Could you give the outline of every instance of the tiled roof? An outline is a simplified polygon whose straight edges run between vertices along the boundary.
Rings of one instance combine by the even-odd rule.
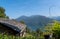
[[[6,25],[9,25],[7,26],[13,28],[13,29],[18,31],[21,30],[21,33],[26,27],[26,25],[21,23],[14,20],[2,18],[0,18],[0,23],[2,23]]]

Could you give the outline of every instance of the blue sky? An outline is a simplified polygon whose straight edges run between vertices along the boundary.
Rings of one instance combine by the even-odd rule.
[[[49,16],[49,8],[50,8],[51,16],[60,16],[60,0],[0,0],[0,6],[4,7],[6,9],[6,12],[5,12],[7,16],[9,16],[10,18],[14,18],[14,19],[19,17],[25,15],[25,16],[31,16],[31,15],[43,15],[48,17]],[[51,8],[50,8],[51,7]]]

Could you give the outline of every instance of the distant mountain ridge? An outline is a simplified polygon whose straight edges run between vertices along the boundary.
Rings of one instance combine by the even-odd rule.
[[[33,30],[35,30],[39,28],[41,28],[45,26],[49,23],[52,22],[52,19],[51,19],[47,17],[38,15],[33,15],[35,16],[26,17],[28,16],[22,16],[16,19],[18,21],[22,21],[22,20],[26,23],[27,27],[28,27]]]
[[[56,16],[58,17],[52,17],[52,19],[54,19],[60,21],[60,16]]]

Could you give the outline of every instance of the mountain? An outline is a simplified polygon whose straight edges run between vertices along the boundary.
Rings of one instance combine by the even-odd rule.
[[[49,23],[52,22],[52,19],[51,19],[47,17],[38,15],[33,15],[35,16],[26,17],[28,16],[22,16],[16,19],[18,21],[24,21],[26,23],[27,27],[33,30],[35,30],[39,28],[41,28],[45,26]]]
[[[60,16],[56,16],[58,17],[52,17],[52,19],[54,19],[60,21]]]

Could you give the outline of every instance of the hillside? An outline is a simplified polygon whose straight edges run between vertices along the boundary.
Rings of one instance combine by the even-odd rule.
[[[52,17],[52,19],[54,19],[60,21],[60,16],[56,16],[58,17]]]
[[[26,17],[28,16],[22,16],[16,19],[18,21],[24,21],[26,23],[27,27],[28,27],[33,30],[36,30],[37,28],[41,28],[45,26],[49,23],[52,22],[52,19],[51,19],[47,17],[38,15],[33,15],[35,16]]]

